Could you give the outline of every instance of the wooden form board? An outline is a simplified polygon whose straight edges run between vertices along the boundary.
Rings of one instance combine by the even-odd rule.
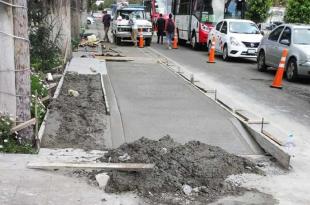
[[[12,134],[13,132],[17,132],[28,127],[32,125],[35,125],[36,123],[36,119],[34,118],[30,120],[22,123],[12,128],[11,130]]]
[[[84,169],[89,169],[110,170],[129,171],[140,171],[151,170],[153,169],[155,165],[153,164],[133,163],[71,163],[51,162],[53,163],[47,162],[31,162],[27,164],[27,168],[36,169],[59,169],[63,168]]]
[[[235,113],[241,117],[247,122],[250,124],[261,124],[263,123],[262,118],[258,116],[253,113],[246,110],[235,110]],[[264,121],[264,124],[268,124],[268,122]]]
[[[265,135],[277,143],[282,146],[285,146],[288,136],[280,130],[277,128],[273,126],[269,125],[268,126],[264,126],[262,132]]]

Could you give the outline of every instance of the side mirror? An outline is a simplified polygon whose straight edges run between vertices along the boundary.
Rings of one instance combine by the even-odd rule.
[[[289,40],[287,39],[282,39],[280,42],[281,44],[289,46],[290,44]]]

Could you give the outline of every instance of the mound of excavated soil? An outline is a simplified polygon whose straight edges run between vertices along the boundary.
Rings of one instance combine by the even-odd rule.
[[[144,196],[149,197],[161,203],[164,201],[169,204],[183,204],[184,200],[176,200],[175,196],[183,196],[188,197],[199,204],[197,201],[201,201],[202,204],[206,202],[211,201],[222,195],[229,194],[235,194],[241,191],[240,188],[237,188],[224,182],[227,176],[234,174],[249,173],[262,173],[255,164],[248,160],[228,153],[219,147],[212,146],[196,141],[191,141],[183,145],[175,142],[171,137],[167,136],[157,141],[151,140],[146,138],[142,138],[132,143],[124,144],[118,148],[110,151],[98,161],[123,162],[125,158],[126,162],[145,163],[155,163],[155,170],[148,172],[126,172],[114,171],[109,173],[110,179],[105,189],[106,192],[117,192],[136,191]],[[184,185],[188,185],[194,190],[189,194],[185,195],[184,190]]]
[[[61,91],[57,99],[53,100],[49,107],[50,113],[46,123],[46,127],[42,142],[42,147],[57,148],[79,148],[88,150],[93,149],[101,150],[104,149],[104,139],[105,131],[107,128],[107,117],[105,113],[105,106],[101,84],[100,75],[80,75],[72,73],[67,73],[65,76]],[[73,96],[68,93],[68,90],[73,90],[78,92],[79,96]]]

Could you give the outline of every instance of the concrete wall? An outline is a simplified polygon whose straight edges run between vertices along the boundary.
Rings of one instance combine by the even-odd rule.
[[[16,117],[16,106],[15,85],[15,78],[14,47],[14,39],[11,37],[0,33],[0,92],[0,112],[7,112],[12,115]],[[13,23],[12,10],[10,7],[0,4],[0,31],[11,34],[13,34]]]

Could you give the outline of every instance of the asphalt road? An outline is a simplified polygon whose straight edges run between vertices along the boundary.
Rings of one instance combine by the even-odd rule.
[[[258,113],[278,124],[287,131],[295,133],[299,135],[308,135],[310,126],[310,79],[303,79],[293,83],[283,80],[283,90],[269,88],[275,74],[275,69],[269,71],[265,73],[257,72],[256,64],[256,60],[248,59],[234,59],[229,62],[224,62],[219,55],[216,59],[216,64],[207,64],[207,51],[197,51],[185,46],[181,46],[175,50],[169,50],[164,46],[153,43],[152,48],[169,58],[184,66],[188,70],[193,73],[201,79],[207,84],[212,82],[212,85],[218,88],[219,92],[225,92],[225,94],[233,98],[236,102],[241,104],[250,110]]]

